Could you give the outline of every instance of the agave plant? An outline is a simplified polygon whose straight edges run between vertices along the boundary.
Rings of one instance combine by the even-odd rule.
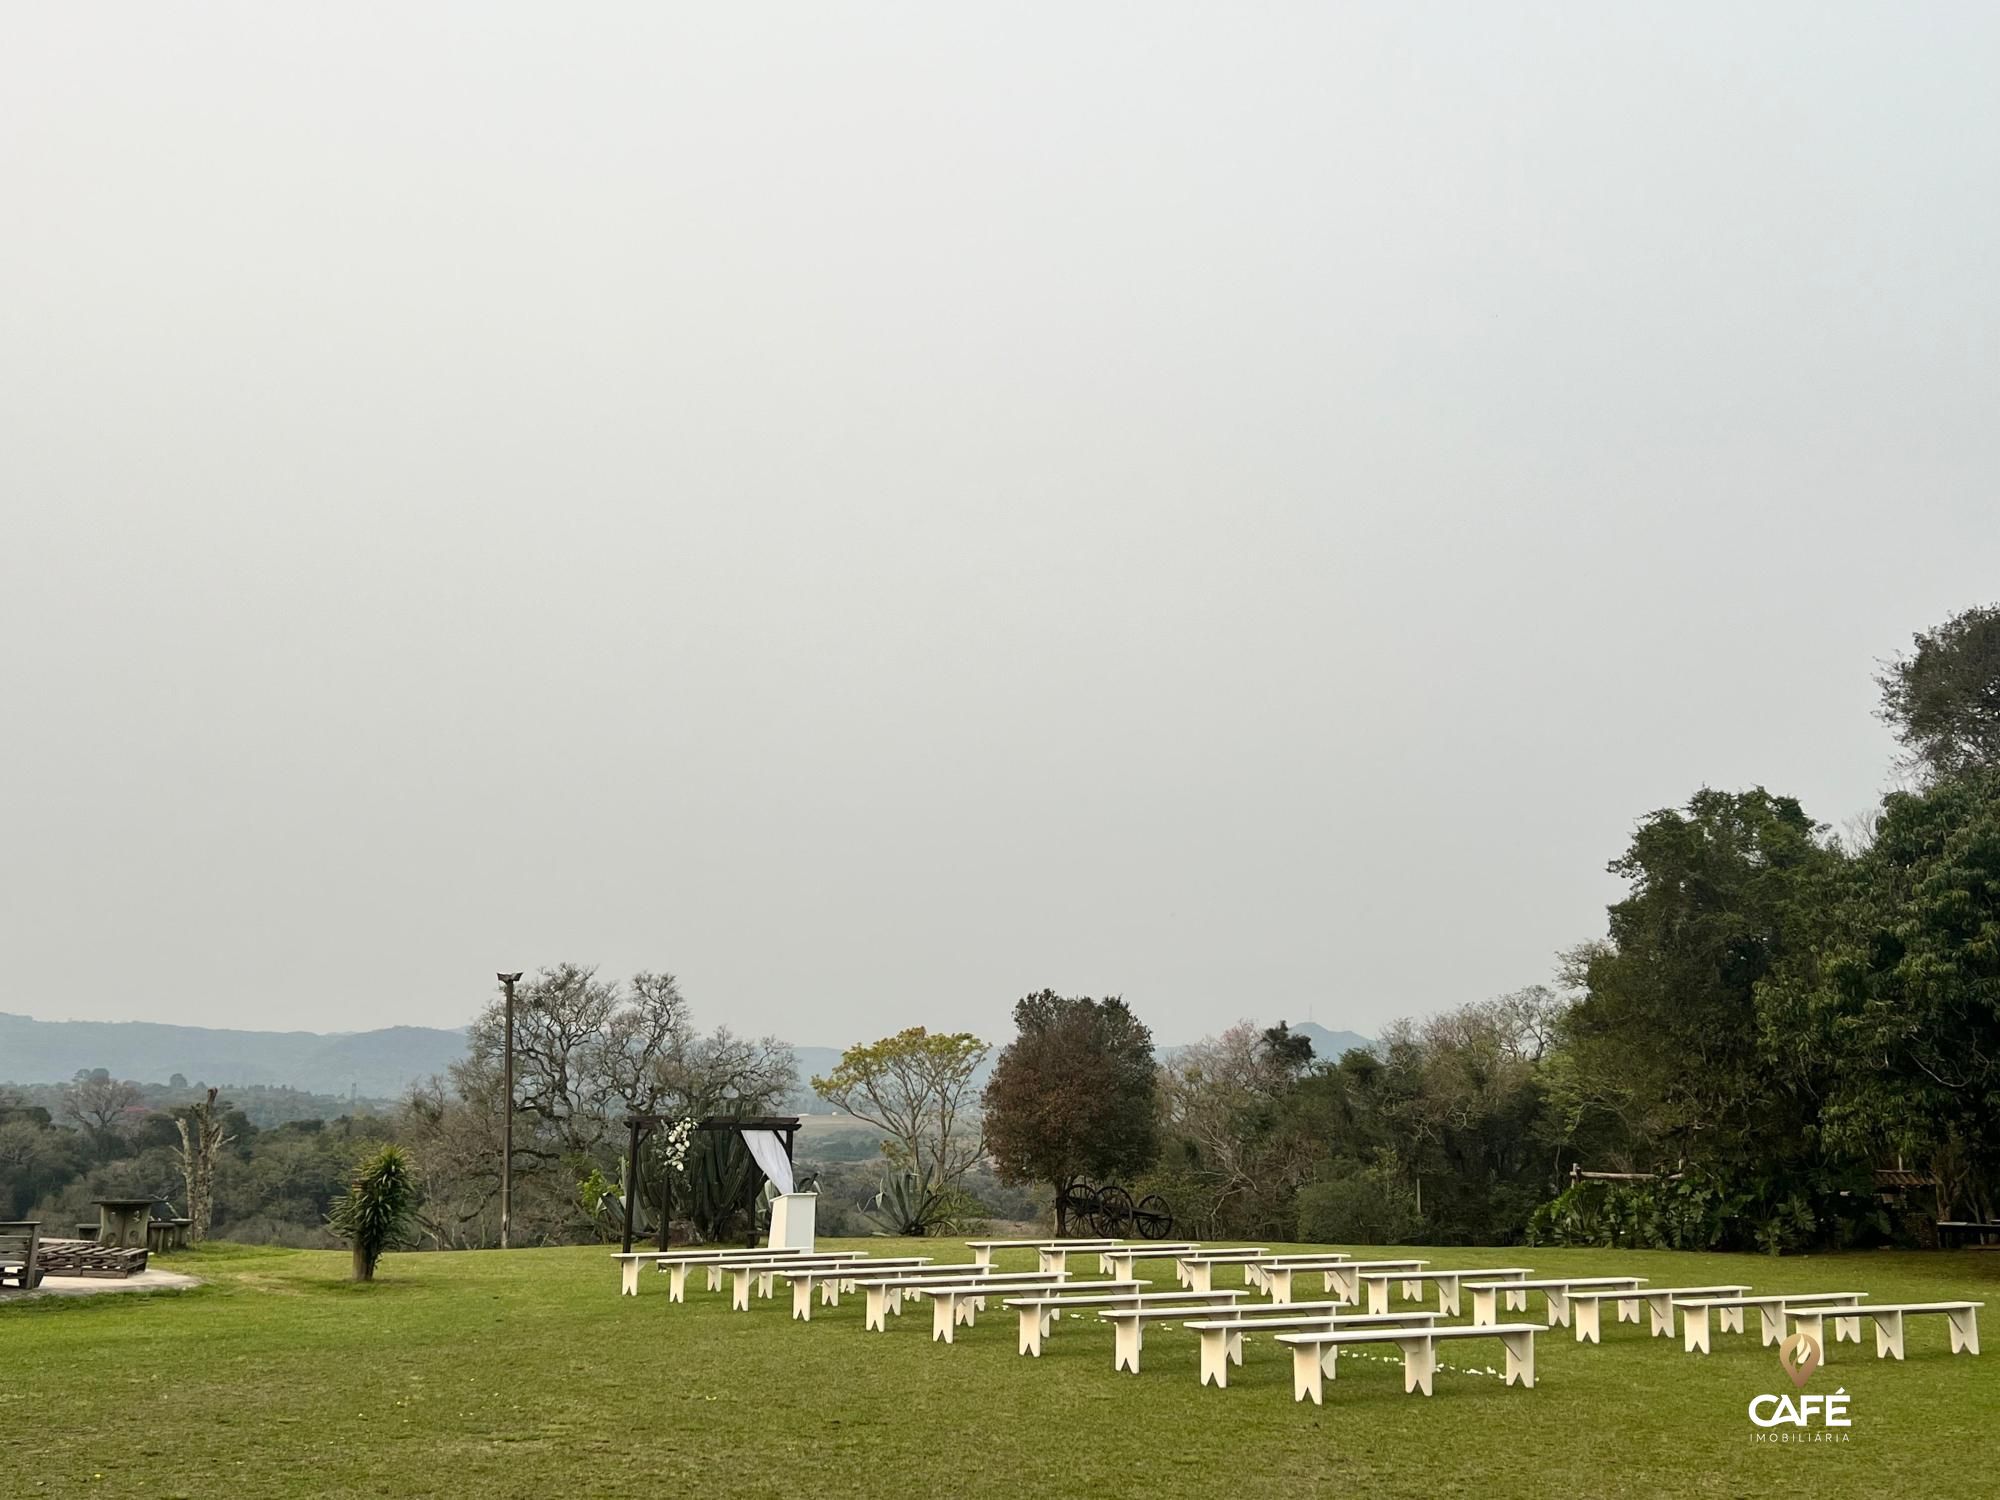
[[[879,1191],[863,1206],[863,1214],[878,1227],[877,1234],[923,1237],[937,1220],[942,1195],[921,1179],[915,1171],[907,1170],[883,1178]]]

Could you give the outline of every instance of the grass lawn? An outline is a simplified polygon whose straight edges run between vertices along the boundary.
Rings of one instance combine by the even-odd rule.
[[[694,1275],[687,1305],[670,1305],[664,1279],[647,1270],[638,1299],[619,1298],[614,1267],[596,1248],[390,1256],[372,1288],[345,1282],[346,1255],[213,1245],[163,1262],[208,1279],[198,1291],[0,1304],[0,1490],[9,1495],[224,1496],[947,1496],[998,1493],[1164,1497],[1258,1493],[1382,1496],[1917,1496],[2000,1492],[2000,1253],[1862,1253],[1782,1259],[1623,1251],[1412,1249],[1438,1266],[1532,1264],[1541,1274],[1630,1272],[1662,1285],[1746,1281],[1759,1290],[1868,1289],[1877,1301],[1986,1298],[1985,1355],[1950,1357],[1942,1319],[1911,1319],[1906,1363],[1876,1360],[1870,1323],[1863,1346],[1836,1344],[1808,1392],[1848,1391],[1853,1425],[1846,1443],[1753,1443],[1748,1400],[1793,1388],[1755,1333],[1721,1334],[1705,1359],[1607,1314],[1603,1346],[1577,1346],[1568,1328],[1537,1336],[1535,1389],[1505,1388],[1498,1378],[1440,1369],[1434,1398],[1403,1394],[1400,1363],[1344,1356],[1322,1409],[1292,1402],[1289,1358],[1268,1340],[1252,1341],[1228,1391],[1198,1388],[1194,1336],[1156,1324],[1138,1376],[1113,1373],[1109,1330],[1091,1320],[1061,1322],[1039,1361],[1017,1356],[1012,1313],[988,1313],[953,1346],[931,1344],[925,1306],[866,1335],[858,1297],[795,1325],[786,1293],[736,1315]],[[957,1241],[873,1241],[849,1247],[965,1259]],[[1441,1352],[1450,1366],[1502,1366],[1497,1339]],[[1171,1286],[1170,1264],[1145,1268]]]

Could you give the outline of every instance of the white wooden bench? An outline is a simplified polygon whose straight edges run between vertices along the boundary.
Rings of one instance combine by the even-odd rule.
[[[1245,1318],[1262,1311],[1277,1316],[1296,1314],[1332,1318],[1343,1305],[1331,1301],[1287,1304],[1242,1304],[1234,1300],[1234,1294],[1212,1295],[1206,1303],[1146,1305],[1108,1309],[1099,1313],[1099,1321],[1111,1324],[1114,1334],[1114,1370],[1138,1373],[1147,1324],[1165,1321],[1184,1322],[1214,1318]]]
[[[613,1252],[611,1258],[618,1263],[621,1273],[621,1295],[638,1295],[639,1273],[642,1263],[653,1262],[663,1273],[680,1266],[679,1281],[683,1289],[685,1284],[685,1269],[690,1266],[715,1263],[732,1257],[754,1253],[750,1250],[654,1251]],[[806,1253],[796,1249],[762,1251],[776,1259]],[[710,1290],[720,1284],[712,1281]]]
[[[1405,1299],[1413,1300],[1421,1295],[1421,1287],[1413,1280],[1415,1273],[1431,1264],[1425,1259],[1386,1259],[1355,1261],[1350,1258],[1322,1269],[1323,1289],[1349,1302],[1358,1303],[1361,1297],[1360,1277],[1369,1272],[1386,1272],[1403,1283],[1402,1289]]]
[[[1237,1291],[1213,1292],[1206,1290],[1156,1291],[1148,1284],[1133,1280],[1130,1290],[1111,1292],[1097,1291],[1089,1282],[1047,1293],[1005,1298],[1005,1305],[1016,1310],[1019,1317],[1019,1353],[1039,1358],[1042,1340],[1051,1334],[1054,1323],[1064,1311],[1109,1307],[1162,1307],[1179,1309],[1184,1317],[1190,1304],[1206,1309],[1218,1303],[1232,1303],[1247,1293]]]
[[[1471,1323],[1480,1326],[1496,1324],[1502,1296],[1508,1310],[1525,1310],[1530,1291],[1544,1292],[1547,1302],[1547,1326],[1568,1325],[1570,1320],[1568,1295],[1573,1288],[1638,1288],[1648,1279],[1641,1277],[1600,1277],[1518,1279],[1509,1281],[1465,1282],[1462,1289],[1471,1294],[1473,1305]]]
[[[1245,1287],[1255,1285],[1253,1263],[1268,1257],[1268,1252],[1260,1247],[1232,1247],[1198,1252],[1176,1257],[1176,1276],[1182,1285],[1193,1291],[1206,1291],[1211,1288],[1213,1271],[1216,1266],[1238,1265],[1242,1267]]]
[[[1756,1307],[1761,1312],[1762,1344],[1767,1347],[1783,1341],[1789,1309],[1796,1306],[1835,1305],[1850,1306],[1864,1300],[1869,1294],[1857,1291],[1699,1297],[1682,1296],[1674,1299],[1683,1316],[1684,1349],[1688,1352],[1710,1353],[1710,1315],[1714,1312],[1724,1332],[1743,1332],[1745,1308]],[[1835,1319],[1836,1339],[1860,1341],[1859,1317]]]
[[[1117,1245],[1122,1242],[1110,1239],[1067,1239],[1044,1238],[1040,1239],[977,1239],[963,1242],[973,1251],[975,1265],[991,1265],[995,1251],[1007,1249],[1032,1249],[1044,1254],[1052,1253],[1060,1257],[1073,1250],[1094,1250]],[[1052,1267],[1045,1264],[1042,1269],[1063,1269],[1062,1264]]]
[[[951,1317],[968,1321],[987,1296],[1001,1296],[1011,1292],[1026,1293],[1069,1284],[1066,1272],[996,1273],[990,1267],[960,1266],[961,1275],[858,1275],[847,1283],[865,1295],[864,1330],[886,1331],[886,1316],[892,1313],[900,1317],[905,1297],[935,1297],[940,1290],[949,1294],[941,1305],[950,1307]]]
[[[1200,1336],[1200,1383],[1226,1387],[1228,1364],[1243,1364],[1243,1337],[1246,1332],[1271,1332],[1328,1327],[1398,1327],[1435,1325],[1439,1314],[1425,1310],[1409,1310],[1397,1313],[1340,1315],[1345,1304],[1328,1304],[1317,1314],[1294,1311],[1301,1304],[1269,1304],[1242,1308],[1240,1316],[1193,1321],[1183,1325]]]
[[[1858,1313],[1875,1321],[1878,1358],[1904,1359],[1904,1319],[1910,1315],[1941,1315],[1948,1320],[1950,1353],[1979,1354],[1977,1311],[1984,1301],[1943,1301],[1924,1303],[1872,1303],[1858,1308]],[[1842,1321],[1841,1308],[1792,1306],[1789,1311],[1795,1331],[1811,1335],[1821,1345],[1823,1361],[1830,1354],[1823,1336],[1823,1320],[1830,1315]]]
[[[823,1265],[781,1263],[760,1274],[760,1281],[783,1279],[790,1283],[792,1294],[792,1315],[795,1320],[810,1322],[813,1290],[818,1287],[822,1306],[838,1306],[841,1288],[852,1284],[854,1272],[865,1270],[887,1273],[898,1272],[944,1271],[959,1278],[969,1274],[987,1275],[988,1268],[968,1267],[961,1264],[938,1268],[928,1257],[885,1257]]]
[[[1127,1278],[1135,1276],[1138,1263],[1145,1260],[1168,1259],[1201,1250],[1199,1245],[1189,1242],[1153,1243],[1128,1243],[1098,1252],[1100,1269],[1109,1275]]]
[[[1291,1346],[1293,1354],[1295,1401],[1322,1402],[1322,1375],[1332,1375],[1339,1348],[1349,1344],[1394,1343],[1403,1350],[1406,1393],[1418,1390],[1432,1396],[1438,1342],[1476,1337],[1499,1337],[1505,1349],[1505,1384],[1534,1385],[1533,1341],[1536,1328],[1531,1323],[1347,1330],[1341,1326],[1276,1336],[1278,1341]]]
[[[1423,1270],[1413,1273],[1384,1270],[1364,1271],[1359,1277],[1368,1312],[1374,1314],[1387,1313],[1390,1281],[1401,1279],[1406,1299],[1421,1296],[1421,1286],[1426,1281],[1432,1282],[1438,1290],[1440,1313],[1457,1316],[1460,1308],[1460,1286],[1468,1279],[1487,1279],[1522,1278],[1532,1275],[1532,1268],[1478,1268],[1454,1270]]]
[[[1685,1297],[1730,1296],[1749,1292],[1747,1283],[1663,1288],[1649,1286],[1632,1290],[1573,1288],[1568,1294],[1577,1342],[1601,1343],[1601,1304],[1607,1300],[1617,1303],[1619,1321],[1638,1322],[1640,1303],[1645,1303],[1649,1310],[1652,1337],[1672,1337],[1676,1299]]]
[[[1329,1254],[1322,1256],[1295,1256],[1267,1258],[1254,1263],[1258,1270],[1260,1283],[1274,1302],[1289,1303],[1292,1299],[1294,1279],[1298,1274],[1322,1273],[1325,1290],[1335,1290],[1334,1270],[1351,1263],[1345,1254]],[[1351,1293],[1344,1294],[1344,1300],[1353,1301]]]
[[[734,1311],[748,1310],[753,1282],[760,1297],[768,1298],[773,1295],[775,1273],[781,1268],[788,1271],[810,1267],[859,1266],[870,1262],[870,1258],[857,1252],[842,1252],[823,1255],[802,1255],[775,1261],[765,1257],[712,1263],[705,1266],[709,1273],[711,1286],[718,1286],[722,1277],[731,1277],[731,1306]],[[888,1263],[912,1266],[929,1263],[927,1257],[911,1257]]]
[[[932,1339],[953,1344],[956,1326],[974,1327],[977,1312],[984,1309],[988,1296],[1000,1294],[1000,1290],[987,1285],[990,1277],[954,1282],[927,1283],[918,1289],[918,1294],[930,1299],[932,1306]],[[1039,1273],[1042,1287],[1049,1288],[1066,1285],[1066,1272]],[[1139,1282],[1117,1282],[1073,1283],[1077,1286],[1111,1287],[1120,1290],[1137,1290]],[[1015,1290],[1031,1290],[1033,1287],[1019,1287]]]

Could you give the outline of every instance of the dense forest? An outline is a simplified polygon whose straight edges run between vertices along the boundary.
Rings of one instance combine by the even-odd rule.
[[[1289,1027],[1246,1024],[1156,1058],[1147,1029],[1122,1001],[1030,995],[977,1107],[991,1049],[976,1036],[911,1031],[851,1048],[811,1088],[883,1133],[801,1153],[828,1233],[946,1229],[1047,1214],[1056,1192],[1080,1179],[1113,1177],[1170,1204],[1184,1233],[1351,1243],[1576,1242],[1770,1250],[1925,1240],[1937,1217],[1991,1217],[2000,1194],[2000,609],[1972,609],[1926,634],[1880,673],[1881,714],[1906,750],[1896,786],[1864,824],[1838,836],[1781,792],[1704,789],[1642,818],[1610,869],[1627,885],[1602,934],[1565,955],[1549,982],[1387,1029],[1377,1045],[1322,1059]],[[803,1085],[785,1043],[697,1029],[673,975],[642,972],[623,983],[562,963],[523,985],[516,1022],[514,1238],[518,1244],[609,1237],[623,1214],[622,1118],[633,1110],[678,1117],[781,1111]],[[470,1029],[467,1056],[399,1101],[377,1107],[282,1089],[236,1089],[215,1104],[214,1234],[238,1239],[325,1244],[324,1217],[365,1149],[400,1142],[415,1161],[426,1247],[477,1247],[497,1242],[503,1012],[497,997]],[[0,1091],[0,1216],[80,1223],[98,1195],[180,1196],[186,1122],[202,1094],[180,1077],[148,1088],[95,1070],[58,1087]],[[691,1155],[650,1147],[633,1206],[642,1225],[668,1200],[691,1234],[730,1233],[748,1161],[730,1135],[697,1136]]]

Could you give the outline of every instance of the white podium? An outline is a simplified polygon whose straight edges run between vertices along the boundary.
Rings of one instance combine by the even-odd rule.
[[[817,1193],[793,1193],[776,1196],[771,1203],[769,1247],[810,1251],[814,1248]]]

